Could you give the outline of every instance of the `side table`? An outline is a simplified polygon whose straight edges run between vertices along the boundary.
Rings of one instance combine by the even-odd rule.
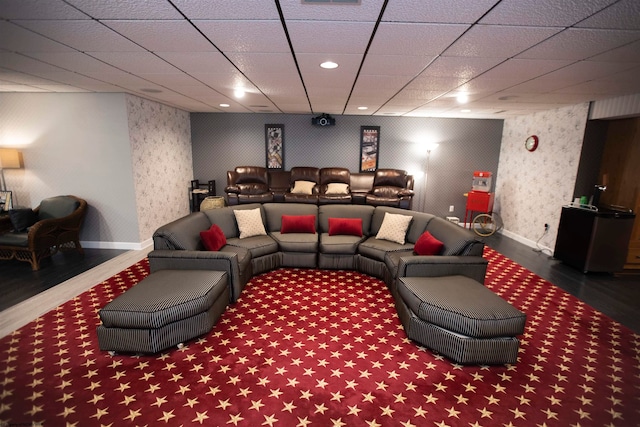
[[[197,179],[191,181],[190,196],[190,211],[193,212],[199,211],[201,202],[207,197],[216,195],[215,180],[210,180],[205,184],[201,184]]]

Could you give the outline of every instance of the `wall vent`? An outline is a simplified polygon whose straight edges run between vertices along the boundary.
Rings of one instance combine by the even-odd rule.
[[[303,4],[324,5],[335,5],[342,4],[355,5],[359,5],[361,4],[361,0],[301,0],[302,5]]]

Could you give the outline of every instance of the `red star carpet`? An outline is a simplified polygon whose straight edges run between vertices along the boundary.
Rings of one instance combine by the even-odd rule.
[[[23,425],[62,426],[283,426],[439,426],[509,426],[630,426],[639,425],[640,337],[624,327],[491,249],[484,252],[490,263],[486,285],[529,315],[517,365],[507,366],[459,366],[407,340],[385,284],[360,272],[294,269],[280,269],[253,278],[237,304],[230,306],[210,333],[178,349],[151,356],[110,355],[99,350],[95,330],[99,322],[98,309],[148,274],[146,259],[0,340],[0,426]]]

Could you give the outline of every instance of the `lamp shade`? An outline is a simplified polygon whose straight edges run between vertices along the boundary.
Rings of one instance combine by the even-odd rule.
[[[16,149],[4,148],[0,148],[0,169],[20,169],[24,167],[22,153]]]

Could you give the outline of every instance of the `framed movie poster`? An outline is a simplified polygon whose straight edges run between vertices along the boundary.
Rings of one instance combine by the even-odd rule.
[[[380,136],[380,126],[361,126],[361,143],[360,172],[375,171],[378,167],[379,140]]]
[[[284,170],[284,124],[265,124],[265,131],[266,155],[266,165],[267,169]]]

